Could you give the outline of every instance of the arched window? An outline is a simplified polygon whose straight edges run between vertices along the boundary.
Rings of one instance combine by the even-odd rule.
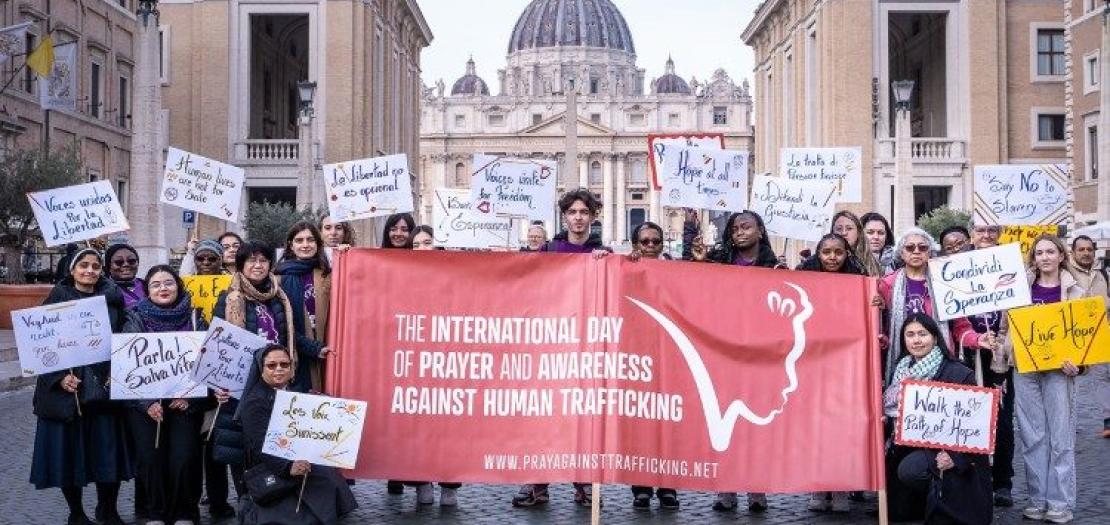
[[[466,179],[466,172],[464,163],[460,162],[455,165],[454,186],[458,188],[464,187],[468,187]]]
[[[591,162],[589,170],[589,181],[590,185],[601,185],[603,182],[602,171],[602,167],[600,162],[595,160]]]

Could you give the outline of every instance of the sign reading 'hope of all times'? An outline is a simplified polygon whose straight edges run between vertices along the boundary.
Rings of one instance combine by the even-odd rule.
[[[746,209],[748,204],[748,152],[688,147],[678,147],[664,160],[660,181],[662,188],[662,205],[672,207],[688,207],[700,209],[737,212]]]

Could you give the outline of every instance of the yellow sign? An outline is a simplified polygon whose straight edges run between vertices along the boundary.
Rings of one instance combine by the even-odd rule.
[[[1002,226],[998,241],[999,244],[1020,243],[1022,251],[1023,257],[1027,257],[1032,249],[1032,244],[1039,235],[1046,234],[1059,235],[1059,230],[1057,225],[1031,225],[1029,226]]]
[[[209,275],[207,276],[182,276],[183,280],[187,289],[191,295],[194,308],[201,309],[205,320],[211,322],[213,311],[219,295],[230,286],[232,275]]]
[[[1060,369],[1065,360],[1077,366],[1110,362],[1110,330],[1107,326],[1107,315],[1105,297],[1094,297],[1015,309],[1008,312],[1009,332],[1018,371],[1022,373]]]

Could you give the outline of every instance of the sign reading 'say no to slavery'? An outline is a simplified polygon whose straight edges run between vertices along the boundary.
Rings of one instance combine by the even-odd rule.
[[[474,171],[471,181],[470,200],[473,212],[485,215],[500,215],[542,220],[549,217],[555,201],[557,170],[555,162],[529,159],[518,159],[481,154],[475,154],[473,158]]]
[[[929,265],[929,277],[935,294],[937,319],[941,321],[1031,305],[1031,295],[1019,244],[1006,244],[1000,246],[960,253],[932,260]]]
[[[747,208],[748,176],[748,152],[690,147],[677,147],[665,158],[660,179],[662,187],[662,205],[672,207],[687,207],[710,210],[739,212]]]
[[[245,173],[243,169],[172,147],[168,149],[160,201],[165,203],[201,213],[223,220],[237,222],[243,188]]]
[[[414,211],[408,158],[404,153],[386,156],[324,165],[323,173],[330,215],[334,222],[343,222]]]
[[[276,396],[262,452],[289,460],[304,460],[314,464],[349,469],[355,468],[367,409],[367,402],[290,392],[286,390],[278,390]]]
[[[1067,165],[988,165],[974,166],[974,219],[976,224],[997,225],[1050,225],[1063,223],[1068,214],[1069,192],[1069,171]]]
[[[111,350],[111,327],[104,297],[97,296],[90,298],[13,311],[11,315],[22,374],[26,377],[110,360]]]
[[[26,194],[29,200],[47,246],[56,246],[95,238],[105,234],[129,230],[129,225],[120,205],[117,195],[109,182],[105,180]]]

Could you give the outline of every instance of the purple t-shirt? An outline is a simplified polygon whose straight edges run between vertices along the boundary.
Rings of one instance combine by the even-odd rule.
[[[915,280],[907,277],[905,280],[906,284],[906,292],[904,306],[904,316],[908,316],[915,313],[926,313],[926,305],[930,299],[926,281],[922,280]]]
[[[554,253],[591,253],[595,249],[585,244],[580,245],[572,243],[566,240],[559,239],[551,241],[541,250]]]
[[[316,313],[317,313],[315,292],[314,287],[314,277],[312,272],[301,275],[302,284],[304,291],[304,299],[305,309],[309,318],[310,326],[314,331],[316,328]]]
[[[130,285],[130,288],[120,283],[119,286],[123,294],[125,308],[129,309],[143,300],[146,296],[144,290],[142,281],[136,277]]]
[[[733,260],[733,265],[744,266],[753,266],[756,262],[753,260],[749,260],[745,259],[739,255],[736,255]]]
[[[1059,285],[1052,287],[1045,287],[1035,283],[1031,286],[1032,304],[1042,304],[1059,302],[1061,298],[1061,288]]]
[[[266,305],[256,303],[255,308],[257,320],[257,335],[265,338],[272,343],[279,343],[279,335],[276,326],[276,320]]]

